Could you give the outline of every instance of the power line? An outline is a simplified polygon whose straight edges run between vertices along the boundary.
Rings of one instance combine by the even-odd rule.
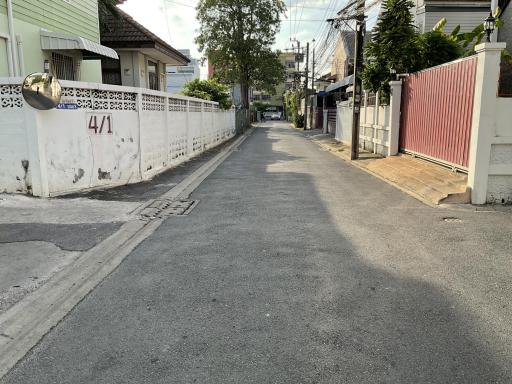
[[[303,15],[304,9],[304,4],[305,6],[304,0],[301,1],[303,1],[300,15],[298,21],[298,26],[297,24],[297,19],[295,22],[295,33],[293,34],[296,34],[297,30],[298,27],[300,27],[300,23]],[[298,1],[300,0],[296,0]]]
[[[186,7],[194,8],[194,9],[197,7],[189,4],[182,3],[174,0],[164,0],[164,2],[167,2]]]
[[[169,22],[168,15],[167,3],[166,0],[163,0],[164,12],[165,19],[166,23],[167,30],[169,38],[169,42],[171,42],[172,36]]]

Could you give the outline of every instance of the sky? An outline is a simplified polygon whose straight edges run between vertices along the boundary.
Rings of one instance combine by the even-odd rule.
[[[199,24],[196,18],[195,8],[199,0],[128,0],[120,7],[140,23],[177,49],[190,49],[193,57],[198,58],[202,57],[193,41],[198,32]],[[290,38],[300,40],[303,47],[309,41],[316,39],[318,44],[322,40],[327,23],[324,19],[333,17],[349,0],[285,0],[287,8],[286,14],[282,16],[281,29],[276,38],[274,49],[284,50],[291,47]],[[206,67],[201,67],[202,78],[206,77]]]

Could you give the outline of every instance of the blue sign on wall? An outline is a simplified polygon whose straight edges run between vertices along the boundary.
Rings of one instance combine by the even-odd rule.
[[[74,103],[61,103],[57,105],[56,109],[69,110],[75,110],[80,108],[78,104]]]

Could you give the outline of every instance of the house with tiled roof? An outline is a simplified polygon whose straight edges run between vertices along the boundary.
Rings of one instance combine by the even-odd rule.
[[[354,69],[355,36],[355,32],[346,30],[339,30],[338,37],[331,67],[331,76],[335,78],[335,81],[339,81],[352,74]]]
[[[109,14],[102,21],[100,43],[115,50],[119,56],[119,60],[113,60],[106,58],[102,59],[102,71],[103,83],[117,85],[138,87],[166,91],[166,65],[181,66],[186,65],[190,62],[189,58],[143,26],[126,13],[119,9],[117,15]]]

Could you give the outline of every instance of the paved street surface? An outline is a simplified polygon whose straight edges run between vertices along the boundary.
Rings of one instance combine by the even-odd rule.
[[[201,201],[188,217],[170,217],[25,357],[3,380],[2,384],[61,383],[470,383],[512,383],[512,263],[511,213],[459,211],[431,208],[327,152],[284,123],[268,123],[261,127],[191,195]]]
[[[85,252],[101,242],[118,230],[122,224],[134,218],[132,213],[144,203],[161,195],[180,182],[207,162],[230,142],[204,152],[200,156],[160,174],[149,181],[101,190],[89,191],[52,199],[40,199],[19,195],[0,194],[0,263],[3,267],[0,271],[0,314],[50,280],[56,273],[77,260]]]

